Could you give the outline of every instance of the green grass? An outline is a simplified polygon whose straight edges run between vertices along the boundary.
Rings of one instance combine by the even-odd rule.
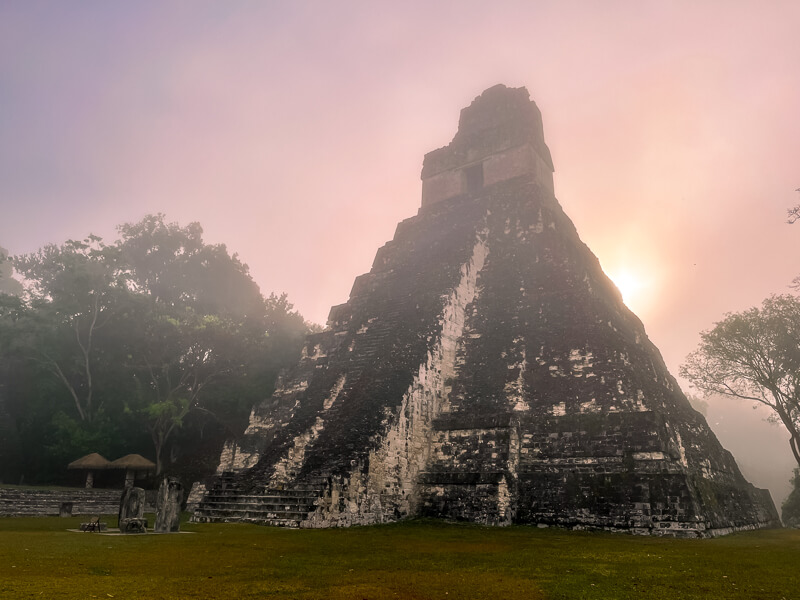
[[[82,518],[0,518],[0,598],[198,598],[399,599],[616,598],[645,599],[719,598],[800,599],[800,530],[783,530],[742,533],[711,540],[678,540],[521,527],[495,528],[424,521],[337,530],[288,530],[239,524],[212,525],[186,524],[181,528],[193,534],[167,535],[111,536],[65,531],[77,527]]]

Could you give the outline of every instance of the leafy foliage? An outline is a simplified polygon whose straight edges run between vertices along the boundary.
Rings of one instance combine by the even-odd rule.
[[[792,490],[782,505],[782,520],[785,526],[800,529],[800,469],[795,469],[792,481]]]
[[[8,253],[4,248],[0,247],[0,294],[20,295],[24,292],[20,282],[13,278],[13,269],[8,257]]]
[[[49,245],[33,254],[15,258],[15,267],[31,284],[29,291],[32,318],[28,321],[26,353],[27,357],[38,362],[65,386],[72,399],[80,420],[89,423],[97,419],[103,410],[103,399],[95,396],[95,370],[103,367],[104,359],[109,358],[101,346],[100,332],[115,315],[120,296],[127,291],[115,267],[114,255],[95,235],[81,242],[70,240],[61,246]]]
[[[800,220],[800,204],[799,204],[787,210],[787,221],[789,224],[793,224],[799,220]],[[800,188],[794,191],[800,192]]]
[[[776,420],[783,424],[790,435],[790,446],[796,460],[800,466],[800,299],[790,295],[768,297],[759,308],[755,307],[739,313],[728,315],[711,330],[701,333],[700,347],[688,356],[680,371],[693,385],[706,394],[718,394],[750,400],[767,406],[771,409]]]
[[[0,295],[0,357],[15,365],[0,375],[5,383],[7,403],[23,440],[33,436],[39,445],[23,445],[25,471],[51,481],[57,471],[82,454],[95,451],[112,457],[133,452],[154,455],[159,471],[182,456],[195,454],[199,439],[215,439],[242,431],[252,404],[270,392],[279,370],[297,359],[308,326],[283,295],[264,298],[244,264],[223,245],[206,245],[198,222],[185,227],[165,222],[163,215],[149,215],[138,223],[120,225],[120,240],[109,246],[96,236],[45,247],[35,253],[14,258],[14,266],[28,284],[26,299]],[[152,453],[143,447],[149,437]]]

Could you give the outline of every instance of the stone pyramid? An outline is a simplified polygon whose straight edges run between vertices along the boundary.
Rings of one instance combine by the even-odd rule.
[[[626,306],[554,196],[551,157],[544,140],[541,114],[525,89],[498,85],[485,91],[461,112],[458,131],[450,145],[426,154],[422,174],[422,204],[418,214],[398,224],[394,239],[379,249],[370,272],[356,279],[348,302],[332,308],[326,330],[308,337],[300,363],[281,380],[273,396],[254,408],[245,435],[225,445],[216,478],[194,489],[198,521],[240,520],[279,525],[317,527],[377,523],[422,516],[496,524],[523,523],[689,536],[704,536],[779,524],[769,492],[752,487],[742,476],[731,454],[722,448],[702,416],[691,408],[638,319]]]

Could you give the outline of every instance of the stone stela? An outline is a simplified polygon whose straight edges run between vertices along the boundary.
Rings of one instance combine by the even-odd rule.
[[[156,502],[156,514],[154,527],[154,531],[158,533],[176,533],[180,531],[181,506],[183,498],[183,487],[180,481],[174,477],[164,477],[159,487]]]
[[[121,533],[147,533],[147,521],[144,517],[144,512],[146,501],[145,489],[138,487],[125,487],[121,496],[118,517],[118,528]]]
[[[626,306],[554,196],[552,159],[544,138],[541,114],[525,89],[499,85],[486,90],[461,112],[458,131],[449,145],[426,154],[422,171],[422,203],[418,214],[398,224],[394,238],[378,250],[370,272],[356,278],[348,303],[331,308],[326,330],[308,337],[299,363],[279,383],[273,396],[253,409],[245,435],[226,444],[214,479],[194,486],[189,499],[197,522],[243,521],[294,527],[326,527],[387,522],[422,516],[500,525],[514,523],[627,531],[645,534],[702,537],[780,524],[770,494],[749,484],[700,414],[693,410],[636,316]]]

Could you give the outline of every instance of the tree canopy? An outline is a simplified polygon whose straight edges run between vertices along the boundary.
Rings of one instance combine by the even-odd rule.
[[[198,222],[182,227],[158,214],[119,227],[120,239],[110,246],[96,236],[46,246],[34,253],[13,258],[14,268],[26,279],[28,292],[23,299],[0,295],[0,360],[13,367],[0,372],[6,402],[23,440],[37,440],[23,445],[20,461],[31,478],[54,479],[66,463],[89,451],[111,456],[136,452],[154,456],[160,472],[182,458],[195,455],[199,446],[243,429],[252,404],[269,394],[279,370],[295,361],[309,327],[283,295],[264,298],[245,265],[222,244],[205,244]]]
[[[103,409],[103,399],[95,396],[95,370],[102,367],[103,351],[99,346],[98,334],[116,315],[116,309],[127,289],[114,264],[113,255],[98,237],[92,236],[83,241],[70,240],[60,246],[50,244],[33,254],[15,257],[15,268],[30,284],[29,317],[25,334],[28,342],[25,351],[26,357],[39,363],[64,385],[74,403],[80,421],[93,422]]]
[[[0,246],[0,294],[21,295],[23,291],[22,284],[13,277],[13,268],[11,263],[8,259],[8,253],[6,249]]]
[[[790,446],[795,459],[800,466],[800,299],[791,295],[775,295],[765,300],[760,308],[755,307],[739,313],[729,314],[712,329],[701,333],[700,347],[688,356],[680,371],[695,387],[709,395],[717,394],[750,400],[768,407],[773,411],[774,418],[784,426],[790,435]]]

